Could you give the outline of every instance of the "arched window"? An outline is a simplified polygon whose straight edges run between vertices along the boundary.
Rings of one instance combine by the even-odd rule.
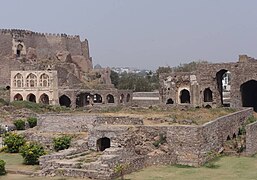
[[[204,102],[212,102],[213,101],[212,90],[211,92],[210,88],[206,88],[204,91]]]
[[[23,87],[23,76],[19,73],[15,75],[14,78],[14,82],[13,82],[15,87]]]
[[[106,98],[107,99],[107,103],[114,103],[114,96],[110,94],[108,94]]]
[[[93,102],[96,103],[102,103],[102,96],[98,94],[94,94],[93,98]]]
[[[40,86],[43,87],[49,87],[50,85],[49,80],[49,76],[48,75],[44,73],[44,75],[43,73],[40,77]]]
[[[49,99],[48,95],[44,93],[44,95],[43,93],[40,97],[40,103],[45,104],[49,104]]]
[[[18,95],[17,93],[14,97],[14,101],[23,101],[23,99],[22,95],[18,93]]]
[[[31,73],[27,76],[26,81],[27,88],[28,87],[37,87],[37,76]]]

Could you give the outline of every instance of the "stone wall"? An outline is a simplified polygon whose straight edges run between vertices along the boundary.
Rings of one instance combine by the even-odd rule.
[[[255,123],[248,124],[246,127],[246,155],[250,155],[249,156],[253,155],[257,153],[257,122],[253,122]]]

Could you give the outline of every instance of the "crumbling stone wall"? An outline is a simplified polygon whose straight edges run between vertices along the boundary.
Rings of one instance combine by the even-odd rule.
[[[246,155],[250,155],[249,156],[253,155],[257,153],[257,122],[253,122],[255,123],[248,124],[246,127]]]
[[[180,96],[180,91],[185,88],[189,90],[191,98],[191,104],[195,106],[204,106],[204,107],[208,105],[212,107],[222,106],[222,94],[220,91],[220,84],[217,82],[222,80],[220,78],[224,72],[229,71],[231,75],[231,79],[230,81],[231,85],[230,96],[230,107],[242,107],[242,85],[247,82],[251,80],[257,80],[257,77],[255,71],[257,67],[257,60],[249,57],[245,55],[241,55],[238,62],[226,63],[217,63],[199,64],[196,71],[188,73],[175,72],[166,74],[160,74],[160,84],[161,86],[160,91],[161,101],[164,105],[170,97],[174,102],[174,104],[180,104],[178,97]],[[204,90],[208,88],[212,91],[212,101],[208,102],[204,102]]]

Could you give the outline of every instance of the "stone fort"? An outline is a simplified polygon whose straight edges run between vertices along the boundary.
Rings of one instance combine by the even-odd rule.
[[[187,105],[191,105],[195,107],[214,107],[225,106],[229,105],[232,107],[253,107],[255,112],[257,109],[257,76],[256,72],[257,66],[257,60],[246,55],[239,55],[239,62],[225,63],[219,63],[211,64],[207,63],[199,64],[195,71],[191,72],[179,72],[167,73],[161,74],[160,79],[161,88],[160,89],[160,99],[163,104]],[[226,104],[224,101],[224,88],[222,85],[222,79],[227,72],[230,72],[230,103]]]
[[[92,62],[92,58],[89,53],[89,45],[87,40],[81,41],[79,36],[72,36],[64,34],[46,34],[34,32],[26,30],[19,30],[15,29],[7,30],[0,30],[0,57],[1,61],[0,68],[0,86],[10,90],[10,101],[19,100],[25,100],[55,105],[60,105],[68,107],[83,107],[91,104],[102,105],[106,104],[113,105],[130,103],[132,96],[131,91],[118,91],[111,83],[109,68],[93,69]]]

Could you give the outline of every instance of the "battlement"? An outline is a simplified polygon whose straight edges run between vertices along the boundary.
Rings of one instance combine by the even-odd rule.
[[[34,32],[29,30],[13,29],[0,29],[0,34],[9,34],[18,36],[22,37],[27,36],[36,36],[40,37],[47,36],[58,37],[56,38],[63,37],[69,39],[80,39],[79,35],[68,35],[64,33],[59,33],[61,34],[57,33],[58,34],[54,33],[46,33]]]

